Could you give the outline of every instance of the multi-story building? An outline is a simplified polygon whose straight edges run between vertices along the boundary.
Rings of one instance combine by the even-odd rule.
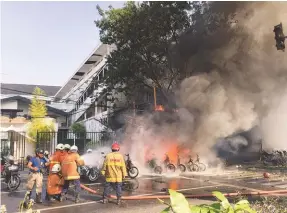
[[[55,101],[57,99],[58,105],[62,104],[61,106],[63,110],[69,112],[68,121],[69,126],[76,122],[80,122],[84,124],[86,128],[87,132],[98,132],[102,131],[105,127],[104,123],[106,122],[107,116],[111,111],[111,103],[107,99],[107,92],[104,85],[99,86],[99,82],[103,79],[105,75],[104,70],[106,63],[106,58],[111,50],[112,46],[102,44],[97,48],[96,48],[62,87],[58,91],[55,96]]]
[[[116,114],[123,113],[123,111],[127,110],[127,100],[123,94],[119,94],[111,93],[107,90],[106,86],[100,83],[105,77],[108,70],[105,69],[107,57],[114,47],[106,44],[102,44],[97,47],[73,74],[65,84],[58,91],[55,96],[55,100],[57,100],[58,107],[61,106],[63,110],[69,112],[68,121],[68,127],[77,121],[85,125],[87,132],[100,132],[107,128],[107,124],[114,124],[114,128],[115,129],[119,128],[121,124],[117,125],[118,119],[114,119]],[[141,88],[136,88],[135,93],[134,106],[129,108],[135,107],[137,112],[139,112],[153,108],[154,108],[154,101],[153,90]],[[117,100],[111,101],[109,96],[113,96]],[[158,104],[160,101],[160,94],[158,97]],[[117,107],[112,107],[114,103]],[[123,124],[125,122],[119,122]],[[108,125],[110,127],[113,125]]]

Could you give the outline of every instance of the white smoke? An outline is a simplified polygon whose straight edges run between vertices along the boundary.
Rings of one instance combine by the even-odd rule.
[[[104,158],[104,156],[110,152],[111,152],[111,148],[109,147],[103,147],[92,151],[92,153],[87,153],[83,155],[82,156],[83,159],[85,163],[85,165],[91,166],[99,168],[101,168],[103,164]]]

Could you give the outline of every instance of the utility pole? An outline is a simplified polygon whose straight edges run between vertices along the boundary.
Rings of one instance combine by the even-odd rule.
[[[156,92],[156,87],[155,86],[153,87],[154,91],[154,109],[155,111],[157,107],[157,103]]]

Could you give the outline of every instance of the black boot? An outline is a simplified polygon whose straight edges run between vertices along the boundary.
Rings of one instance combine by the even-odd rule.
[[[36,196],[36,203],[42,203],[42,194],[41,193],[37,193]]]

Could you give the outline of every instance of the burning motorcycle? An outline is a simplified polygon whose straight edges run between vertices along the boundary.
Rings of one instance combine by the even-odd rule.
[[[134,166],[130,158],[130,156],[131,155],[127,154],[126,153],[127,159],[125,163],[126,163],[127,172],[129,177],[132,178],[132,179],[137,177],[139,173],[139,172],[138,168]]]
[[[187,163],[187,167],[189,171],[205,171],[206,169],[206,165],[200,162],[200,159],[198,153],[197,156],[195,163],[193,160],[190,155],[189,160]]]
[[[198,172],[199,170],[199,169],[198,165],[194,163],[193,159],[192,159],[190,155],[189,160],[186,165],[187,169],[191,172],[195,172],[193,171]]]
[[[200,162],[200,159],[198,154],[197,153],[196,157],[197,155],[195,163],[199,168],[199,171],[205,171],[206,169],[206,165]]]
[[[88,166],[87,165],[79,167],[79,173],[82,178],[87,178],[90,182],[94,182],[99,178],[100,174],[100,172],[98,168],[96,167]]]
[[[165,167],[168,171],[172,171],[175,172],[176,168],[174,164],[172,164],[168,155],[166,153],[166,157],[163,163]]]
[[[178,167],[181,172],[185,172],[186,170],[186,166],[180,163],[180,158],[178,154],[177,163],[177,169]]]
[[[13,156],[10,156],[6,158],[6,162],[5,162],[3,170],[3,174],[5,181],[6,185],[7,184],[9,191],[13,191],[17,190],[21,183],[21,181],[19,171],[19,167],[18,163],[14,160]]]
[[[162,167],[157,165],[156,160],[155,158],[152,159],[147,162],[147,163],[150,168],[153,169],[154,173],[159,174],[163,173],[162,172]]]

